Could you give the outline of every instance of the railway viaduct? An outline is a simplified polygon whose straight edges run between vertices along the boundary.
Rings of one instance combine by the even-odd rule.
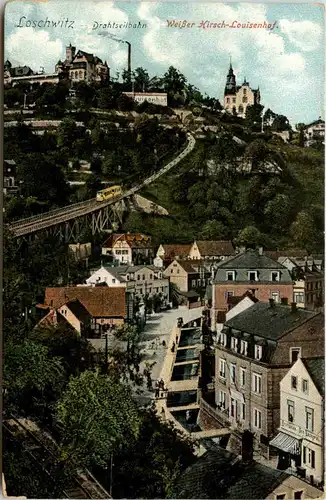
[[[27,218],[12,222],[8,227],[16,238],[21,241],[29,241],[32,239],[42,237],[44,234],[56,236],[63,242],[78,242],[81,232],[86,228],[91,228],[93,235],[103,231],[112,229],[115,230],[121,225],[124,213],[135,210],[141,210],[137,192],[153,182],[170,170],[194,149],[195,143],[194,137],[188,132],[186,145],[174,159],[157,172],[136,186],[125,192],[119,197],[101,202],[97,202],[95,198]],[[153,209],[157,208],[159,214],[161,207],[158,207],[153,204]]]

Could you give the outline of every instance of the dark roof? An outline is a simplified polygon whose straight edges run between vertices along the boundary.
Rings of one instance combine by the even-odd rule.
[[[251,269],[255,270],[262,269],[285,269],[282,265],[264,253],[260,254],[257,250],[252,249],[248,249],[244,252],[236,255],[224,261],[219,265],[218,269]]]
[[[243,295],[239,296],[228,296],[227,301],[227,303],[232,305],[233,306],[237,305],[240,302],[246,297],[250,298],[255,304],[256,302],[257,304],[258,300],[253,294],[248,291],[246,291]]]
[[[192,290],[191,290],[187,292],[181,291],[180,290],[179,294],[188,298],[192,298],[199,297],[199,293],[196,292]]]
[[[165,252],[164,257],[166,259],[173,259],[176,257],[187,257],[191,248],[191,244],[162,244],[162,248],[163,247]]]
[[[33,74],[33,70],[29,67],[25,65],[25,66],[14,67],[9,70],[11,75],[11,76],[15,77],[26,76]]]
[[[272,308],[269,303],[258,302],[244,311],[227,321],[224,325],[240,331],[275,341],[283,336],[287,332],[292,329],[297,327],[308,320],[319,314],[316,312],[298,308],[293,313],[291,306],[280,304],[274,304]]]
[[[301,360],[304,364],[316,387],[321,395],[324,396],[325,394],[325,357],[314,357],[312,358],[306,358]]]
[[[185,271],[189,274],[197,274],[198,272],[192,265],[192,261],[188,260],[176,260]]]
[[[314,125],[322,123],[325,123],[325,121],[320,118],[319,119],[305,126],[304,129],[306,129]]]
[[[91,319],[91,315],[83,305],[77,298],[76,300],[72,300],[66,303],[67,306],[72,312],[76,317],[76,318],[85,323]]]
[[[235,499],[261,499],[265,498],[275,490],[289,475],[283,471],[273,469],[253,461],[249,462],[244,462],[238,459],[236,455],[216,445],[216,448],[212,447],[193,464],[184,471],[178,478],[173,492],[171,498],[184,498],[191,499],[195,498],[206,499],[216,499],[220,498]]]
[[[223,240],[219,241],[212,241],[200,240],[195,242],[196,243],[202,256],[229,256],[234,255],[235,251],[231,241],[227,241]]]

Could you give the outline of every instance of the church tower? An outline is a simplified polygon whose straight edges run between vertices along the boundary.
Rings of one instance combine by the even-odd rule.
[[[227,76],[225,89],[224,93],[225,97],[227,95],[235,95],[236,93],[236,78],[233,71],[232,64],[231,60],[230,59],[230,64],[229,71]]]

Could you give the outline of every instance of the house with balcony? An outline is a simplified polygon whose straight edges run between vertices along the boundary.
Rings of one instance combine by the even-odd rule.
[[[238,439],[237,432],[247,429],[255,433],[255,446],[258,452],[268,455],[270,450],[269,442],[278,431],[280,420],[280,402],[279,383],[291,366],[301,356],[302,358],[322,355],[324,351],[324,316],[320,313],[297,308],[295,303],[289,305],[276,303],[271,298],[269,303],[258,302],[225,322],[221,332],[216,342],[215,355],[215,408],[216,421],[223,426],[230,426],[235,430],[234,441],[236,447]]]
[[[129,265],[133,264],[137,265],[144,264],[151,264],[153,257],[153,250],[150,237],[139,233],[134,234],[128,233],[123,234],[111,234],[102,245],[102,254],[110,258],[115,265]]]
[[[164,276],[162,270],[152,265],[144,266],[145,265],[135,266],[121,266],[111,267],[102,265],[100,268],[92,270],[91,276],[86,280],[86,284],[94,286],[101,285],[111,287],[121,287],[125,289],[131,303],[136,304],[137,301],[140,304],[144,302],[145,297],[153,299],[159,297],[161,307],[166,307],[169,302],[169,279]]]
[[[283,470],[289,467],[295,470],[300,475],[314,484],[319,485],[324,483],[324,472],[325,464],[324,460],[325,444],[324,440],[325,426],[324,416],[325,408],[325,357],[314,357],[312,358],[298,358],[280,382],[280,421],[279,432],[269,444],[278,450],[279,456],[278,468]]]
[[[271,299],[276,303],[280,303],[282,298],[287,299],[289,303],[293,301],[293,280],[289,271],[286,267],[264,254],[262,250],[248,249],[240,253],[216,264],[216,269],[213,281],[212,288],[211,327],[213,333],[216,329],[217,317],[220,312],[227,312],[229,308],[228,302],[230,297],[241,296],[248,292],[260,301],[267,302]]]

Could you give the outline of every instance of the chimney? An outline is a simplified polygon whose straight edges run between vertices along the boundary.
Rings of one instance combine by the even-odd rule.
[[[291,313],[295,313],[297,310],[297,306],[295,302],[292,302],[291,305]]]
[[[243,462],[249,462],[253,460],[253,433],[248,430],[244,430],[242,434],[242,448],[241,453]]]
[[[284,297],[282,297],[281,300],[281,304],[284,305],[288,305],[288,298]]]
[[[270,298],[269,300],[270,308],[274,308],[275,305],[274,300],[275,299]]]

